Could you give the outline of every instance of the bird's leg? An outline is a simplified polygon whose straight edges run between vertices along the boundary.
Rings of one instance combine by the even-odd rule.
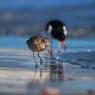
[[[67,47],[65,42],[63,41],[62,40],[62,44],[64,48],[64,52],[66,53],[67,51]]]
[[[67,46],[66,45],[64,41],[64,43],[62,42],[58,42],[58,53],[61,53],[61,45],[64,49],[64,53],[66,53]]]
[[[33,51],[33,56],[35,63],[36,67],[38,67],[35,57],[34,53]]]
[[[59,42],[58,42],[58,49],[59,51],[61,47],[61,43]]]
[[[53,54],[53,49],[52,51],[53,45],[53,38],[51,36],[51,43],[50,41],[51,46],[49,47],[48,48],[49,55],[53,58],[54,57]]]
[[[48,46],[48,51],[50,56],[53,58],[53,53],[51,48],[49,47]]]
[[[61,52],[61,44],[62,43],[58,42],[58,49],[57,53],[60,54]]]
[[[53,38],[51,38],[51,42],[50,45],[51,43],[51,48],[53,48]]]
[[[40,59],[40,64],[43,64],[42,58],[40,56],[38,51],[38,56]]]

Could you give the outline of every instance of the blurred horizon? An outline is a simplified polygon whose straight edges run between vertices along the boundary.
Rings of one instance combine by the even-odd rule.
[[[84,7],[87,5],[91,5],[88,7],[92,7],[95,8],[94,6],[91,6],[95,4],[95,1],[93,0],[79,0],[81,1],[77,0],[71,0],[73,1],[67,0],[51,0],[53,1],[49,0],[46,1],[42,0],[33,0],[35,1],[31,0],[8,0],[8,3],[7,0],[0,0],[0,8],[5,9],[12,9],[10,10],[15,9],[17,9],[27,7],[36,8],[40,7],[38,8],[45,8],[54,7],[62,5],[65,6],[70,6],[68,7],[73,6],[80,6],[84,5]]]
[[[73,1],[67,0],[45,0],[47,1],[41,0],[7,0],[0,0],[0,35],[8,35],[12,34],[13,35],[30,35],[39,33],[44,31],[46,23],[50,20],[53,19],[59,19],[65,22],[67,26],[69,37],[95,37],[95,1],[93,0],[71,0]]]

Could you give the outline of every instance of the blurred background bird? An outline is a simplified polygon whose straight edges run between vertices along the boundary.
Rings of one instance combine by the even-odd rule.
[[[51,20],[47,22],[49,23],[47,23],[45,28],[46,32],[47,35],[47,33],[50,34],[51,38],[54,39],[58,40],[59,44],[58,45],[59,50],[61,46],[61,44],[62,44],[64,48],[64,50],[66,50],[66,46],[67,47],[65,43],[65,42],[67,35],[67,30],[65,25],[63,21],[55,19],[56,20]],[[51,42],[52,42],[52,41],[51,40]]]
[[[49,45],[50,47],[50,40],[48,38],[38,35],[34,36],[33,36],[28,39],[30,40],[27,40],[27,44],[29,48],[33,53],[33,57],[35,62],[36,67],[38,67],[37,61],[36,61],[35,57],[34,52],[38,52],[38,56],[40,59],[40,64],[43,64],[42,58],[40,57],[39,52],[40,52],[46,49],[47,47],[50,51]]]

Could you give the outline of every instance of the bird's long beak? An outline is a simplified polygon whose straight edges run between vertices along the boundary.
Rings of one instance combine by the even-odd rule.
[[[67,46],[64,40],[61,42],[64,48],[65,53],[67,49]]]
[[[48,46],[48,51],[50,56],[53,58],[53,56],[52,49],[49,47]]]

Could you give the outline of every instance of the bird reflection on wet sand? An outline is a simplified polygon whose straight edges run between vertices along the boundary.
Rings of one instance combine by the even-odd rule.
[[[48,67],[46,63],[46,66],[44,68],[40,68],[39,66],[39,68],[35,68],[33,77],[32,80],[33,78],[32,83],[36,81],[37,83],[37,81],[40,82],[42,81],[44,84],[47,80],[48,82],[57,81],[63,81],[64,79],[64,72],[63,65],[60,61],[59,63],[57,62],[54,63],[51,59],[50,63],[47,64],[49,64]]]
[[[63,81],[64,79],[64,74],[63,65],[62,64],[59,64],[55,65],[50,65],[50,81]]]
[[[59,62],[59,63],[55,61],[55,64],[54,61],[51,60],[48,64],[50,65],[47,67],[42,68],[38,67],[40,68],[35,68],[34,75],[32,77],[31,83],[30,81],[27,85],[28,89],[28,94],[30,92],[31,93],[36,92],[40,91],[39,92],[43,90],[44,88],[49,86],[52,82],[64,81],[64,75],[63,64]],[[33,88],[36,87],[36,89]],[[44,95],[43,93],[42,95]]]

